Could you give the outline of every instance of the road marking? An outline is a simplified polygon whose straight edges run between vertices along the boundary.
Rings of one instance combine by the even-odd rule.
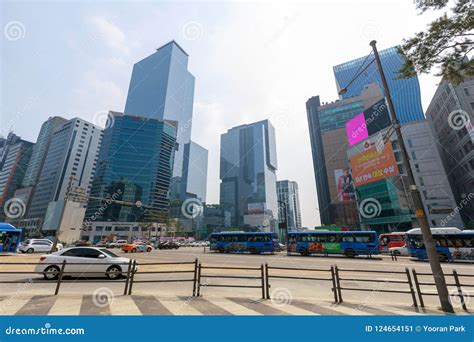
[[[31,298],[22,308],[15,313],[15,315],[47,315],[50,310],[56,301],[56,297],[52,296],[36,295]]]
[[[173,315],[172,312],[167,309],[155,296],[151,295],[139,296],[141,295],[132,295],[132,298],[139,309],[143,315],[162,315],[164,316]]]
[[[230,298],[228,297],[230,300],[246,307],[250,309],[258,312],[264,315],[291,315],[286,311],[284,311],[270,306],[264,305],[262,300],[257,301],[246,298],[234,297]]]
[[[293,299],[291,303],[293,305],[308,311],[310,311],[316,314],[321,315],[347,315],[343,313],[333,310],[330,308],[326,307],[332,303],[313,303],[300,300],[297,300]]]
[[[3,315],[13,315],[25,305],[31,299],[29,298],[15,298],[15,296],[14,296],[7,298],[0,302],[0,314]]]
[[[175,299],[167,300],[160,300],[161,303],[174,315],[202,315],[202,313],[196,309],[191,306],[187,301],[180,300],[177,296]]]
[[[311,315],[316,316],[314,315],[319,315],[318,313],[303,309],[299,307],[292,305],[292,301],[288,304],[283,305],[276,305],[270,301],[269,301],[262,302],[262,305],[266,305],[273,308],[284,311],[291,315]]]
[[[92,295],[85,295],[87,296],[83,296],[83,298],[80,310],[80,315],[110,315],[110,302],[107,296],[106,299],[107,297],[107,301],[106,303],[98,302],[97,299],[94,300]]]
[[[221,298],[217,299],[207,299],[208,301],[213,303],[218,306],[222,307],[225,310],[229,312],[234,315],[262,315],[261,313],[257,312],[235,302],[225,298]]]
[[[128,296],[115,296],[110,304],[110,310],[112,315],[142,315],[141,311],[135,303],[133,299]]]
[[[82,300],[82,296],[77,297],[58,297],[47,315],[79,315],[81,307]]]
[[[346,315],[373,315],[372,313],[364,312],[361,311],[356,309],[347,307],[342,304],[332,304],[327,307],[330,309],[339,312]]]

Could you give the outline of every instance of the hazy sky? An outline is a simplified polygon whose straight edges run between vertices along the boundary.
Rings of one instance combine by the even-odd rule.
[[[440,13],[417,14],[413,0],[378,1],[333,1],[289,2],[203,2],[119,1],[51,2],[33,1],[1,2],[1,66],[0,133],[5,134],[9,128],[26,140],[35,141],[41,125],[49,116],[79,117],[100,124],[103,112],[108,110],[123,111],[132,67],[135,62],[154,52],[156,48],[174,39],[190,54],[189,69],[196,78],[192,139],[209,149],[208,203],[219,203],[219,152],[220,134],[234,126],[269,118],[276,128],[278,167],[277,178],[295,180],[299,184],[303,224],[308,227],[319,224],[319,217],[305,105],[306,99],[319,94],[322,101],[334,101],[337,96],[332,66],[370,53],[369,41],[376,38],[379,49],[392,47],[423,27]],[[440,79],[430,76],[421,76],[420,81],[424,110],[428,105]]]

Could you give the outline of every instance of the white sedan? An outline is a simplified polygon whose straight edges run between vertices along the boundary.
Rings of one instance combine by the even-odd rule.
[[[398,256],[409,256],[408,248],[405,246],[401,246],[403,247],[393,247],[389,248],[389,253]]]
[[[66,276],[100,276],[104,275],[113,280],[118,279],[128,272],[128,268],[130,259],[121,257],[104,248],[88,247],[72,247],[47,255],[41,256],[40,263],[35,267],[35,272],[42,273],[47,280],[52,280],[57,279],[63,261],[66,261],[64,272]]]

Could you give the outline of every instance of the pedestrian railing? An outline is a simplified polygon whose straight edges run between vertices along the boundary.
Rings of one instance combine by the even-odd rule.
[[[450,297],[458,297],[462,306],[463,310],[468,310],[466,303],[467,303],[465,296],[469,298],[473,296],[468,292],[463,290],[463,288],[474,288],[474,283],[462,283],[461,282],[460,278],[470,278],[474,282],[474,274],[459,274],[456,270],[452,270],[452,274],[444,273],[444,276],[447,278],[446,282],[446,286],[454,288],[453,290],[449,292]],[[425,307],[424,302],[423,296],[438,296],[438,293],[432,292],[426,292],[426,289],[422,289],[422,286],[427,286],[432,287],[436,286],[434,282],[422,279],[420,281],[419,277],[423,278],[428,277],[433,280],[433,274],[425,272],[417,272],[414,268],[412,271],[414,280],[418,295],[421,307]]]
[[[265,288],[265,280],[264,267],[263,263],[260,267],[229,267],[207,266],[203,266],[200,262],[198,266],[196,296],[201,296],[201,288],[206,287],[218,287],[241,288],[260,288],[262,299],[266,299]],[[203,279],[243,279],[256,281],[258,279],[258,284],[251,285],[237,284],[233,283],[229,284],[214,284],[208,281],[203,284]],[[228,275],[229,272],[238,271],[250,272],[253,275],[232,274]],[[227,274],[216,274],[217,271],[222,271],[225,270]],[[211,274],[203,274],[203,270],[207,270],[207,272],[214,272]]]
[[[342,294],[342,290],[351,291],[376,292],[407,294],[411,295],[414,307],[418,307],[416,299],[415,291],[409,270],[407,267],[405,271],[385,270],[371,270],[349,269],[342,269],[337,266],[334,266],[336,281],[336,285],[339,303],[343,303]],[[349,285],[344,285],[343,282],[358,282],[375,284],[377,288],[357,287],[349,287]],[[394,279],[393,278],[387,279],[378,279],[368,278],[366,277],[375,274],[382,274],[397,275],[398,277]],[[408,288],[407,290],[399,289],[390,289],[382,286],[388,284],[406,284]],[[365,277],[349,276],[344,276],[342,272],[348,272],[356,274],[365,274]]]
[[[270,278],[277,279],[309,280],[318,281],[327,281],[332,283],[332,290],[335,302],[338,303],[338,294],[336,288],[336,279],[334,265],[329,268],[303,268],[283,267],[269,266],[266,262],[265,266],[266,288],[266,299],[271,299],[270,290],[271,287],[270,282]],[[305,276],[297,276],[293,273],[300,273],[304,272]],[[283,271],[284,272],[276,273],[279,271]]]

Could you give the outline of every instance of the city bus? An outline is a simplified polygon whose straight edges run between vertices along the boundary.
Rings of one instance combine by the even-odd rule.
[[[358,255],[366,255],[370,256],[375,254],[379,254],[379,250],[377,234],[375,231],[307,231],[305,232],[289,232],[287,249],[289,255],[296,253],[305,256],[313,254],[321,254],[325,255],[334,254],[340,254],[349,257],[354,257]]]
[[[392,232],[394,233],[383,234],[379,235],[379,249],[381,253],[388,253],[390,248],[395,247],[402,247],[406,245],[406,232]]]
[[[455,228],[448,227],[446,228],[431,228],[431,230],[435,243],[438,256],[441,261],[468,260],[474,260],[474,231],[465,231]],[[419,260],[426,260],[428,259],[421,232],[420,228],[416,228],[411,230],[407,231],[407,239],[408,251],[411,257],[417,258]]]
[[[230,232],[211,233],[210,238],[210,250],[222,253],[241,253],[248,252],[252,254],[269,253],[273,253],[278,245],[278,237],[275,233],[269,232],[242,232],[232,231]]]

